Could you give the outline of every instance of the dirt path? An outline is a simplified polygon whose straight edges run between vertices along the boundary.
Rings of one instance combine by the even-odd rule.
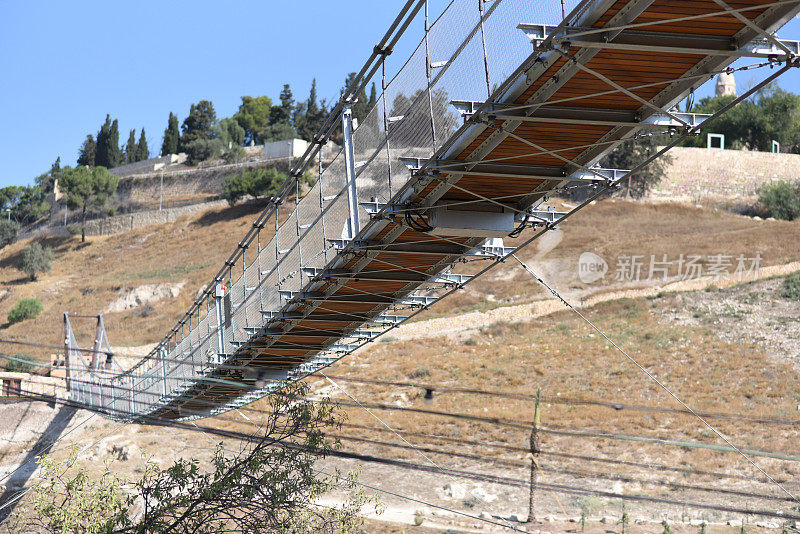
[[[460,337],[488,325],[499,322],[522,322],[553,313],[564,309],[564,305],[554,298],[529,303],[466,313],[456,316],[438,318],[405,324],[392,331],[387,337],[394,340],[404,340],[446,336]],[[578,300],[572,299],[572,303],[577,307],[590,307],[599,303],[622,298],[632,298],[653,296],[661,292],[679,292],[700,290],[713,285],[720,287],[725,287],[737,284],[786,274],[800,270],[800,261],[792,263],[761,268],[756,276],[746,277],[742,280],[729,280],[707,277],[685,281],[679,281],[658,286],[597,293]]]

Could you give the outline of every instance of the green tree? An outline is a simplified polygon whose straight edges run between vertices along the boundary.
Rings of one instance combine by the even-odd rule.
[[[371,110],[376,105],[377,101],[377,96],[376,85],[374,81],[371,86],[370,94],[368,102],[368,109]]]
[[[24,192],[25,186],[8,186],[0,189],[0,209],[4,212],[7,210],[12,210],[17,207]]]
[[[218,137],[214,139],[196,139],[184,145],[182,149],[187,155],[187,164],[194,165],[200,162],[220,157],[225,152],[225,148],[222,142]]]
[[[108,172],[106,168],[98,166],[93,168],[85,167],[78,167],[65,173],[63,181],[63,190],[66,195],[68,208],[73,209],[80,209],[82,216],[82,226],[81,231],[82,241],[85,241],[85,225],[87,213],[92,210],[104,206],[115,192],[120,178]]]
[[[47,193],[38,185],[33,186],[10,186],[0,190],[0,207],[11,210],[10,215],[11,218],[22,224],[28,224],[34,222],[49,212],[50,206],[46,200]]]
[[[283,140],[294,138],[296,134],[293,123],[293,119],[297,111],[297,107],[289,84],[285,84],[280,94],[280,105],[271,106],[268,125],[259,131],[257,135],[259,141],[264,142]]]
[[[263,420],[258,420],[259,433],[235,452],[218,445],[208,465],[194,459],[179,459],[164,469],[153,461],[147,462],[141,478],[130,481],[118,478],[109,464],[99,480],[92,480],[86,473],[74,448],[66,467],[47,456],[40,460],[41,476],[33,488],[33,508],[47,532],[105,533],[109,532],[186,533],[238,532],[260,533],[275,532],[302,534],[317,532],[337,532],[355,534],[362,524],[360,509],[366,504],[375,502],[357,489],[357,476],[319,476],[314,463],[339,445],[325,437],[324,428],[340,428],[331,401],[315,403],[305,400],[308,386],[293,384],[267,397],[271,406]],[[319,497],[335,489],[346,496],[342,505],[318,506]],[[19,527],[21,531],[27,526],[21,518]],[[130,511],[135,504],[138,510],[135,515]]]
[[[328,115],[328,111],[325,102],[318,104],[317,99],[316,78],[312,82],[310,93],[307,101],[303,104],[301,112],[296,117],[295,122],[295,126],[298,136],[307,141],[311,141],[323,125]]]
[[[245,169],[235,175],[228,177],[224,183],[224,197],[228,202],[232,206],[244,197],[249,196],[256,199],[266,195],[271,195],[275,193],[286,178],[286,175],[277,171],[274,167],[258,167],[260,168]]]
[[[0,218],[0,249],[16,241],[19,229],[19,224],[15,221],[4,218]]]
[[[143,161],[149,159],[149,150],[146,138],[145,130],[146,129],[142,128],[138,142],[136,146],[136,161]]]
[[[210,140],[216,137],[215,127],[217,119],[213,104],[207,100],[202,100],[195,104],[191,104],[189,114],[182,124],[181,148],[183,149],[190,143],[197,140]]]
[[[234,118],[223,118],[218,121],[217,126],[217,134],[225,147],[229,149],[235,146],[242,146],[245,140],[245,131]]]
[[[40,187],[45,193],[49,193],[53,191],[55,181],[61,177],[65,169],[61,167],[60,157],[51,165],[50,170],[38,176],[34,180],[36,185]]]
[[[367,115],[370,110],[369,103],[364,87],[361,87],[355,96],[356,100],[351,107],[353,116],[360,124]],[[356,76],[356,72],[352,72],[346,77],[344,85],[341,91],[342,95],[351,86]]]
[[[110,168],[117,166],[120,162],[121,158],[121,152],[119,146],[119,141],[118,122],[116,119],[112,122],[110,115],[107,114],[106,118],[97,135],[95,159],[95,165]]]
[[[77,163],[80,166],[94,166],[95,162],[97,146],[94,137],[89,133],[80,148]]]
[[[242,101],[237,112],[233,117],[245,131],[245,139],[247,142],[260,143],[264,142],[258,137],[258,133],[270,125],[270,116],[273,105],[272,100],[267,96],[254,97],[248,96],[241,96]]]
[[[177,116],[170,112],[168,121],[168,125],[164,132],[164,136],[161,151],[161,156],[165,156],[171,154],[178,154],[179,148],[180,134],[178,120]]]
[[[291,139],[295,137],[296,133],[294,127],[289,122],[281,121],[269,125],[258,133],[258,138],[260,142],[270,142]]]
[[[46,272],[50,270],[53,257],[53,253],[50,247],[43,246],[37,242],[33,242],[24,248],[21,263],[21,270],[30,276],[31,280],[35,281],[38,275],[42,272]]]
[[[18,323],[24,320],[35,318],[43,311],[43,306],[39,300],[35,298],[27,298],[19,300],[9,312],[7,316],[7,322],[11,325]]]
[[[119,131],[118,120],[114,119],[111,125],[108,144],[109,146],[108,158],[109,168],[117,167],[123,163],[123,157],[119,142]]]
[[[136,146],[135,129],[130,130],[130,131],[128,140],[126,144],[125,151],[125,163],[130,164],[136,162]]]
[[[762,88],[750,98],[740,103],[722,115],[703,125],[703,135],[688,138],[684,144],[688,146],[705,147],[707,142],[706,133],[720,133],[725,135],[726,148],[771,151],[773,140],[778,141],[783,152],[800,153],[800,96],[782,89],[773,83]],[[728,96],[702,98],[699,103],[692,108],[692,112],[713,114],[733,101],[735,97]]]
[[[632,169],[656,153],[659,146],[664,144],[665,140],[658,135],[641,139],[632,139],[623,142],[614,150],[603,158],[600,163],[601,167],[617,169]],[[626,197],[641,198],[655,185],[661,181],[666,175],[666,168],[673,159],[668,153],[656,159],[643,168],[634,173],[629,175],[627,180],[622,183],[623,193]]]
[[[291,124],[295,109],[295,103],[291,89],[289,84],[284,84],[283,88],[279,96],[280,101],[280,105],[272,107],[270,111],[270,123],[275,124],[283,122]]]

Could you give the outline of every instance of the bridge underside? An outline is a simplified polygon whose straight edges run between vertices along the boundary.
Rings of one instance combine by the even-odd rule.
[[[484,259],[491,265],[530,238],[509,231],[508,225],[546,230],[566,215],[539,209],[547,196],[568,186],[594,184],[598,193],[616,185],[622,174],[595,166],[599,159],[623,141],[643,132],[671,130],[676,136],[696,132],[698,118],[673,110],[677,102],[740,57],[772,57],[787,64],[796,61],[792,43],[765,38],[798,12],[798,3],[763,0],[591,0],[580,3],[559,27],[538,25],[536,20],[521,20],[507,32],[528,33],[533,53],[493,91],[490,99],[456,102],[464,122],[423,157],[413,158],[414,150],[406,150],[403,162],[406,173],[388,200],[360,203],[360,231],[351,239],[325,239],[334,253],[324,266],[302,268],[299,287],[282,293],[280,310],[262,310],[262,323],[236,327],[224,358],[205,369],[203,377],[175,387],[148,404],[147,415],[169,418],[194,418],[230,409],[266,394],[287,379],[297,379],[319,369],[401,322],[413,310],[427,306],[471,277],[451,274],[452,267],[465,258]],[[137,418],[120,411],[119,418]],[[141,411],[128,404],[129,412]],[[502,236],[505,243],[490,240]]]

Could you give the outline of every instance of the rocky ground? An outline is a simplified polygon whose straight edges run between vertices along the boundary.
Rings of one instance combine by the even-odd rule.
[[[783,277],[738,285],[723,289],[713,286],[703,290],[675,295],[669,305],[660,310],[660,316],[664,322],[681,325],[695,326],[704,325],[712,326],[717,335],[722,339],[734,343],[755,343],[775,360],[790,362],[800,370],[800,301],[781,298],[779,294],[784,283]]]

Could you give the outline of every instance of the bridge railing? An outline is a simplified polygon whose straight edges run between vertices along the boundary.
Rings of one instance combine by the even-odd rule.
[[[332,241],[351,237],[344,231],[352,214],[348,194],[347,154],[341,151],[325,169],[318,166],[316,183],[301,197],[297,181],[302,172],[319,164],[312,149],[301,160],[266,210],[259,216],[226,263],[187,312],[153,350],[130,370],[115,376],[85,367],[76,374],[82,379],[72,393],[99,405],[122,418],[127,414],[148,414],[167,404],[207,376],[235,352],[244,341],[284,307],[286,295],[302,290],[313,274],[310,270],[333,266],[338,257]],[[352,135],[352,155],[358,201],[388,203],[408,180],[411,175],[400,159],[406,157],[431,158],[461,125],[460,115],[450,101],[461,100],[485,101],[532,52],[530,41],[516,26],[524,22],[558,24],[562,19],[562,11],[575,6],[577,2],[518,0],[452,0],[434,22],[427,19],[427,4],[417,18],[426,28],[410,56],[392,77],[387,74],[387,56],[380,58],[380,85],[382,90],[375,106],[363,117]],[[341,114],[352,102],[341,102],[317,137],[324,140],[333,132]],[[369,213],[358,205],[356,216],[362,228],[369,221]],[[221,302],[214,293],[216,284],[225,284],[228,292]],[[357,80],[344,96],[357,93],[369,80]],[[222,325],[215,310],[222,304],[225,308]],[[276,385],[267,384],[258,394],[263,394]]]

